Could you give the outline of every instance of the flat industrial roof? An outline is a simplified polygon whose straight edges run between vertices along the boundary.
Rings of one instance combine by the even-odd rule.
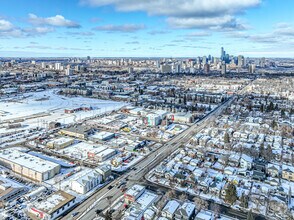
[[[61,138],[54,139],[48,142],[47,144],[59,144],[59,145],[73,141],[75,139],[68,137],[59,137]]]
[[[58,191],[56,192],[40,202],[35,202],[34,205],[35,208],[41,211],[43,211],[49,214],[53,213],[61,207],[68,203],[74,199],[76,197],[63,191]]]
[[[62,149],[58,151],[67,154],[74,154],[83,155],[83,157],[87,157],[88,152],[98,153],[107,149],[105,146],[94,144],[90,144],[86,142],[80,142],[80,143],[72,145],[63,149]]]
[[[114,133],[109,132],[105,131],[101,131],[101,132],[96,133],[90,137],[93,138],[103,140],[105,138],[106,138],[110,137],[114,135]]]
[[[40,158],[26,153],[21,152],[17,150],[11,150],[5,149],[7,150],[0,150],[0,158],[25,167],[35,171],[41,173],[52,170],[56,167],[61,166],[57,164]]]
[[[116,151],[113,149],[106,149],[102,151],[95,155],[98,156],[96,157],[102,156],[109,155],[107,154],[111,154]]]

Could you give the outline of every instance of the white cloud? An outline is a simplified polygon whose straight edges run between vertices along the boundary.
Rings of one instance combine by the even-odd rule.
[[[167,34],[171,32],[167,30],[154,30],[149,32],[148,33],[148,34],[153,35],[158,35]]]
[[[236,29],[234,28],[240,29],[238,28],[242,29],[240,23],[239,25],[235,18],[229,15],[225,15],[227,16],[214,17],[194,18],[182,18],[172,17],[167,19],[167,21],[172,27],[179,28],[206,28],[217,29],[221,30],[222,28],[227,29],[227,28],[231,28]]]
[[[261,0],[205,0],[181,0],[183,1],[175,0],[80,0],[82,5],[99,6],[114,5],[115,9],[119,11],[129,12],[132,11],[143,11],[151,15],[166,16],[168,22],[172,27],[181,28],[212,28],[214,29],[222,27],[228,29],[239,29],[243,27],[242,25],[238,23],[235,14],[244,12],[246,9],[258,6],[261,2]]]
[[[0,19],[0,36],[1,38],[5,38],[16,37],[16,38],[24,36],[23,35],[23,31],[19,28],[15,27],[11,22],[3,19]]]
[[[125,24],[123,25],[110,25],[98,26],[94,28],[93,29],[93,30],[100,31],[105,31],[110,33],[113,32],[120,32],[129,33],[136,32],[140,30],[145,29],[145,25],[139,24]]]
[[[38,34],[36,35],[40,34],[43,35],[41,34],[46,34],[54,31],[54,28],[46,27],[36,27],[32,28],[29,28],[22,30],[26,33],[31,35]]]
[[[81,4],[87,4],[92,6],[96,6],[115,5],[116,9],[120,11],[145,11],[151,15],[162,15],[180,17],[191,17],[214,16],[222,14],[229,14],[239,12],[244,10],[250,7],[256,6],[260,4],[260,0],[211,0],[207,1],[199,0],[184,0],[180,2],[176,0],[118,0],[81,0]]]
[[[34,45],[28,45],[30,46],[26,46],[25,48],[34,49],[38,49],[42,50],[47,49],[52,49],[52,48],[48,46]]]
[[[195,32],[187,34],[186,36],[190,38],[191,37],[202,37],[211,36],[211,33],[202,31],[200,32]]]
[[[24,37],[24,34],[22,30],[20,29],[10,29],[12,30],[4,31],[0,31],[0,37],[5,38],[17,38]]]
[[[10,22],[6,20],[2,19],[0,21],[0,31],[8,31],[12,29],[13,28],[13,24]]]
[[[294,36],[294,26],[288,23],[277,23],[279,24],[275,24],[273,29],[271,32],[263,33],[257,33],[251,34],[247,32],[241,31],[243,32],[239,32],[229,33],[228,36],[233,38],[246,39],[250,41],[255,43],[272,44],[277,44],[282,45],[289,44],[293,44]]]
[[[54,29],[50,27],[39,27],[23,28],[17,27],[8,21],[2,20],[0,20],[0,37],[3,38],[16,38],[33,37],[46,34],[54,31]]]
[[[36,25],[47,25],[59,27],[75,28],[79,28],[80,26],[79,24],[73,21],[66,19],[61,15],[57,15],[53,17],[49,17],[45,18],[39,17],[37,15],[33,14],[29,14],[29,22]]]
[[[129,41],[131,42],[126,42],[126,44],[140,44],[139,41]]]
[[[279,35],[284,35],[293,37],[294,35],[294,26],[290,25],[292,24],[286,23],[282,23],[284,24],[279,23],[278,25],[277,23],[275,30],[274,29],[274,34]]]
[[[75,36],[73,35],[80,36],[92,36],[95,34],[93,32],[83,31],[79,32],[65,32],[70,35],[71,35]]]

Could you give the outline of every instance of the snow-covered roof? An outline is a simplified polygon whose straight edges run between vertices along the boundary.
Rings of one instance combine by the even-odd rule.
[[[102,157],[106,155],[110,155],[116,152],[114,149],[106,149],[102,151],[95,155],[98,157]]]
[[[213,219],[213,214],[210,212],[202,210],[203,211],[201,211],[197,214],[195,219],[200,220],[209,220]]]
[[[253,158],[245,154],[242,154],[241,159],[245,160],[246,161],[251,163],[252,161],[253,163]]]
[[[141,185],[136,184],[134,185],[130,188],[127,190],[125,194],[136,197],[136,196],[144,190],[145,190],[145,187]]]
[[[141,207],[140,208],[144,210],[150,206],[156,199],[158,196],[158,195],[149,191],[145,191],[136,201],[136,203],[140,204]]]
[[[98,153],[107,149],[105,146],[99,145],[95,145],[84,142],[80,142],[80,143],[73,145],[70,146],[64,149],[63,149],[59,151],[66,154],[70,154],[83,155],[85,157],[86,157],[88,152],[97,153]]]
[[[73,141],[74,139],[67,137],[59,137],[61,138],[54,139],[48,142],[47,144],[53,144],[53,145],[55,144],[60,145]]]
[[[91,180],[97,178],[99,176],[103,177],[102,176],[97,170],[93,170],[89,169],[90,170],[86,170],[82,171],[71,180],[74,181],[75,181],[84,186],[85,185],[89,182],[93,181]]]
[[[174,200],[170,200],[165,206],[162,211],[169,212],[167,213],[174,214],[176,210],[177,210],[180,205],[180,203],[178,201]]]
[[[19,165],[22,166],[26,167],[30,169],[40,173],[49,171],[55,168],[61,166],[57,164],[40,158],[26,153],[21,152],[17,150],[11,150],[5,149],[7,150],[0,150],[0,160],[6,160]]]
[[[0,176],[0,200],[1,198],[1,197],[7,195],[5,194],[12,192],[10,191],[14,191],[16,189],[24,188],[24,186],[19,183],[8,178],[3,178],[5,177]]]
[[[290,172],[294,172],[294,167],[286,165],[282,165],[282,170],[285,171]]]
[[[58,209],[68,203],[74,199],[75,199],[75,196],[73,196],[63,191],[59,191],[51,195],[45,199],[39,202],[40,201],[35,201],[37,202],[33,203],[33,207],[37,209],[45,212],[49,214],[53,213]]]
[[[152,218],[155,214],[155,211],[151,210],[153,209],[148,208],[144,213],[144,217],[146,215]]]
[[[187,216],[191,216],[195,209],[195,205],[193,203],[189,202],[184,202],[181,206],[177,211],[178,212],[179,212],[183,215]]]
[[[110,132],[104,131],[100,131],[102,132],[95,133],[95,134],[90,137],[93,138],[101,140],[104,140],[105,138],[107,139],[113,136],[115,134]]]

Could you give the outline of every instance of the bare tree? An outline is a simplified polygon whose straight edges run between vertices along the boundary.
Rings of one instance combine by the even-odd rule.
[[[170,199],[176,197],[176,192],[173,188],[173,190],[169,190],[166,194],[166,196]]]
[[[215,218],[216,217],[219,217],[219,215],[221,211],[221,206],[218,204],[214,203],[212,204],[211,205],[211,209],[214,213]]]
[[[184,201],[188,199],[188,198],[187,194],[183,193],[179,196],[179,200]]]
[[[110,207],[111,203],[111,200],[113,196],[107,196],[106,199]]]
[[[207,201],[203,200],[202,199],[198,197],[194,197],[194,203],[196,207],[196,208],[199,212],[201,209],[208,209],[209,204],[208,203]]]
[[[162,197],[157,204],[158,209],[161,210],[164,206],[166,202],[167,200],[168,202],[168,199],[166,195],[166,194],[163,196]]]

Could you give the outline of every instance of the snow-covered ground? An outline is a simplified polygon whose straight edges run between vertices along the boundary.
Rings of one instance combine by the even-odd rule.
[[[90,106],[94,108],[94,111],[82,112],[78,112],[71,115],[76,115],[77,119],[79,119],[84,116],[88,117],[103,111],[108,111],[120,107],[124,105],[124,103],[94,99],[90,98],[78,97],[70,97],[62,96],[57,94],[58,90],[46,90],[46,91],[27,93],[11,98],[8,102],[6,98],[5,100],[0,100],[0,109],[6,113],[1,115],[1,120],[9,120],[22,117],[27,117],[36,114],[47,113],[64,115],[64,108],[75,108],[85,106]],[[67,118],[74,118],[67,115],[67,117],[60,117],[59,119],[64,119],[66,121],[71,121]]]
[[[62,96],[57,94],[58,90],[49,90],[45,91],[31,93],[27,93],[9,98],[10,99],[0,99],[0,135],[1,133],[0,142],[0,146],[12,141],[21,141],[33,135],[38,135],[39,132],[28,133],[30,129],[39,128],[47,129],[50,122],[54,121],[63,124],[69,124],[78,122],[85,119],[99,115],[103,113],[118,109],[126,105],[126,103],[110,101],[81,97],[70,97]],[[21,128],[6,129],[9,120],[23,119],[24,121],[20,122],[22,126]],[[85,106],[93,108],[89,111],[81,111],[69,114],[64,113],[64,109],[78,108]]]

